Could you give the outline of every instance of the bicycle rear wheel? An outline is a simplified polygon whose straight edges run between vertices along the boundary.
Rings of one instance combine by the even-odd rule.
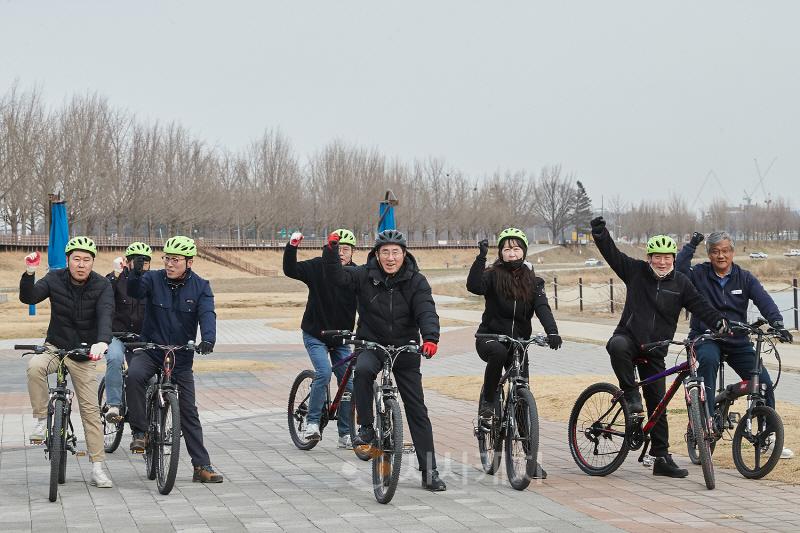
[[[504,391],[501,387],[496,394],[494,405],[494,414],[490,420],[482,419],[479,413],[477,426],[475,433],[477,438],[480,457],[483,469],[487,474],[492,475],[498,470],[502,457],[502,411]],[[483,387],[479,397],[479,407],[480,405],[480,399],[483,398]]]
[[[385,504],[390,502],[393,497],[397,487],[402,462],[403,436],[403,422],[399,404],[395,398],[384,398],[385,413],[376,413],[378,441],[382,451],[372,462],[372,475],[374,495],[379,503]]]
[[[180,416],[179,401],[175,391],[168,391],[166,395],[164,406],[159,409],[159,431],[156,436],[156,445],[159,449],[156,465],[156,476],[157,484],[160,494],[168,495],[174,486],[179,461],[180,449],[181,421]]]
[[[705,404],[701,401],[699,388],[695,386],[689,389],[689,402],[687,406],[688,410],[692,434],[696,445],[706,487],[710,490],[715,489],[715,477],[710,444],[712,437],[710,431],[710,427]]]
[[[159,415],[160,411],[158,396],[161,390],[152,385],[148,388],[146,395],[146,409],[148,421],[148,430],[145,436],[146,441],[144,451],[144,456],[146,468],[146,474],[148,479],[152,480],[156,479],[156,465],[160,460],[160,449],[156,444],[156,437],[159,433],[161,424]]]
[[[66,455],[66,427],[65,400],[59,398],[55,400],[52,415],[52,424],[49,429],[50,433],[48,436],[50,465],[50,473],[49,500],[52,502],[56,501],[58,493],[58,485],[64,482]]]
[[[758,405],[747,411],[740,420],[733,436],[732,449],[734,464],[742,476],[751,479],[759,479],[770,473],[778,463],[783,449],[784,441],[784,428],[781,418],[775,410],[765,405]]]
[[[529,389],[521,387],[517,389],[517,397],[511,409],[512,420],[508,420],[507,431],[505,442],[505,457],[507,474],[512,487],[517,490],[524,490],[536,474],[539,445],[539,428],[538,413],[535,401]]]
[[[315,373],[311,370],[304,370],[296,377],[290,390],[287,413],[288,417],[288,425],[291,438],[295,446],[302,450],[309,450],[315,447],[319,441],[305,439],[306,419],[309,409],[309,404],[311,388]],[[323,411],[327,408],[323,405]]]
[[[568,427],[568,439],[572,456],[579,468],[589,475],[604,476],[614,472],[624,461],[630,449],[627,429],[630,423],[630,415],[625,401],[613,399],[621,392],[618,387],[609,383],[596,383],[587,388],[578,398],[571,412]]]
[[[106,453],[113,453],[120,446],[124,431],[124,420],[116,423],[108,422],[105,417],[108,407],[105,394],[105,377],[103,377],[98,388],[98,404],[100,408],[101,423],[104,439],[104,449]]]

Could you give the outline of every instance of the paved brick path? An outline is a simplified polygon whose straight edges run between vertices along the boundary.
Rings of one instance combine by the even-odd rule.
[[[86,457],[68,459],[67,480],[56,503],[47,502],[48,465],[40,448],[24,445],[32,424],[24,383],[24,364],[14,352],[0,351],[0,506],[0,531],[56,530],[129,532],[192,531],[454,531],[458,530],[503,531],[681,531],[698,528],[750,531],[800,531],[800,487],[774,482],[744,480],[737,472],[717,470],[717,490],[705,491],[699,467],[691,467],[689,479],[679,480],[656,478],[630,458],[616,474],[602,479],[580,474],[567,449],[564,424],[545,422],[541,425],[543,461],[550,477],[519,493],[509,487],[504,475],[484,476],[480,470],[470,423],[476,406],[428,391],[427,400],[433,421],[440,471],[448,483],[447,492],[434,494],[420,489],[414,455],[405,455],[400,487],[390,505],[377,505],[371,493],[369,464],[357,460],[351,452],[336,449],[332,432],[311,452],[300,452],[291,443],[286,428],[285,403],[292,377],[309,363],[302,347],[271,336],[270,331],[249,326],[237,334],[234,328],[225,333],[233,344],[221,346],[215,357],[272,360],[280,365],[278,369],[255,373],[197,374],[200,408],[212,461],[227,478],[222,485],[193,484],[185,448],[176,489],[168,496],[159,496],[152,481],[145,479],[142,459],[126,453],[127,435],[119,451],[108,456],[107,466],[115,484],[113,490],[87,487],[91,467]],[[540,351],[534,361],[534,371],[544,374],[608,373],[607,360],[599,346],[569,343],[560,352]],[[423,366],[423,375],[481,374],[482,368],[472,349],[471,328],[444,333],[441,354]],[[75,415],[77,433],[83,434]]]

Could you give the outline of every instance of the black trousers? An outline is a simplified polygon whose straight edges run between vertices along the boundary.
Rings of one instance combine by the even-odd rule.
[[[172,374],[173,383],[177,383],[182,434],[193,466],[202,466],[210,464],[210,459],[203,442],[203,435],[195,400],[195,387],[192,370],[183,370]],[[150,357],[144,355],[133,358],[129,365],[126,390],[129,422],[134,433],[144,433],[147,429],[147,423],[145,405],[145,396],[147,384],[151,377],[155,375],[160,365]]]
[[[393,371],[396,384],[404,405],[406,418],[421,470],[426,472],[436,468],[432,428],[424,398],[420,368],[421,356],[416,354],[401,353],[394,362]],[[372,425],[374,421],[374,405],[373,384],[383,367],[383,356],[371,350],[365,350],[360,353],[356,364],[354,380],[354,391],[358,420],[361,425]]]
[[[489,339],[476,339],[476,350],[480,358],[487,363],[484,375],[484,382],[483,386],[484,394],[484,399],[489,402],[494,402],[497,387],[503,372],[511,366],[513,362],[513,350],[507,344]],[[527,358],[522,369],[522,375],[528,378],[528,362]]]
[[[633,358],[642,357],[647,359],[648,363],[636,365],[639,371],[640,380],[643,380],[665,370],[665,360],[662,356],[648,352],[642,352],[633,339],[626,335],[617,335],[612,336],[605,347],[610,355],[611,364],[619,382],[619,386],[624,390],[635,390]],[[669,442],[669,432],[666,410],[651,431],[651,448],[649,453],[653,456],[664,456],[668,454]],[[643,394],[649,416],[651,416],[665,394],[665,377],[643,388]]]

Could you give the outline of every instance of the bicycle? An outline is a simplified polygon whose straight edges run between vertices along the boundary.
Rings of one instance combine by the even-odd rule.
[[[571,454],[579,468],[589,475],[604,476],[616,471],[624,461],[629,451],[643,448],[638,461],[642,462],[649,446],[651,430],[665,412],[680,385],[684,385],[690,430],[699,446],[698,453],[706,487],[711,490],[716,486],[710,447],[712,428],[706,405],[705,387],[695,371],[697,367],[695,345],[702,340],[719,339],[718,335],[708,333],[695,338],[681,341],[665,340],[641,345],[642,352],[673,344],[683,346],[686,352],[686,361],[639,382],[637,374],[635,388],[641,388],[669,375],[678,374],[644,426],[644,413],[632,415],[624,396],[625,391],[610,383],[597,383],[590,386],[579,396],[571,412],[568,427],[568,436]],[[647,362],[646,357],[634,358],[634,367]]]
[[[287,409],[289,433],[294,445],[300,450],[309,450],[315,447],[320,440],[308,440],[304,438],[312,383],[315,375],[314,370],[308,369],[300,372],[296,377],[290,390]],[[343,401],[350,401],[350,432],[351,442],[355,440],[357,434],[356,430],[355,403],[353,396],[345,390],[357,362],[357,351],[334,365],[333,369],[346,364],[345,373],[332,400],[330,396],[330,390],[326,386],[326,397],[322,410],[319,426],[321,435],[328,422],[339,419],[339,410]],[[348,330],[326,330],[321,332],[322,336],[330,336],[341,338],[348,337],[353,334]],[[362,460],[366,461],[370,459],[369,454],[354,447],[355,454]]]
[[[31,441],[35,444],[45,443],[45,453],[50,462],[49,501],[56,501],[58,493],[58,485],[65,484],[67,451],[75,455],[77,451],[77,441],[71,420],[71,407],[74,394],[67,386],[67,376],[69,372],[64,361],[68,357],[78,357],[82,359],[88,357],[89,348],[83,343],[81,348],[70,350],[57,349],[53,347],[34,345],[15,345],[13,349],[27,351],[22,355],[49,353],[59,358],[56,374],[56,387],[49,387],[49,395],[47,417],[47,429],[44,441]]]
[[[761,327],[769,323],[760,317],[751,324],[739,322],[730,322],[730,328],[756,337],[754,365],[750,373],[750,379],[724,386],[724,353],[720,362],[717,394],[714,401],[714,410],[711,416],[712,422],[710,448],[713,455],[716,442],[728,435],[731,430],[735,429],[732,439],[732,452],[734,464],[741,475],[750,479],[759,479],[770,473],[778,463],[784,445],[784,429],[782,420],[774,409],[766,405],[765,392],[759,380],[763,365],[762,356],[764,344],[769,344],[778,362],[778,372],[773,391],[780,380],[781,368],[780,356],[775,345],[775,340],[780,338],[780,334],[771,328],[765,331]],[[687,433],[687,444],[688,454],[693,464],[699,464],[699,458],[695,439],[691,433]],[[747,396],[747,407],[744,418],[735,412],[730,412],[730,408],[739,397]],[[770,456],[762,463],[762,453]],[[752,463],[745,457],[752,454],[753,459]]]
[[[127,364],[123,361],[123,380],[122,399],[119,409],[119,418],[115,421],[111,422],[105,419],[109,407],[107,403],[105,393],[106,385],[105,376],[102,378],[98,387],[98,401],[104,438],[104,449],[106,453],[112,453],[116,451],[122,439],[127,418],[127,403],[125,394],[127,378]],[[117,338],[126,345],[126,352],[128,352],[127,343],[134,342],[140,337],[136,334],[127,332],[113,332],[112,335]]]
[[[478,423],[474,425],[474,434],[478,441],[478,447],[483,469],[487,474],[492,475],[498,470],[502,457],[502,448],[505,441],[506,469],[510,485],[517,490],[525,490],[533,477],[543,477],[538,462],[539,438],[539,426],[537,405],[529,387],[529,379],[523,375],[530,345],[547,346],[547,337],[541,334],[525,339],[517,339],[504,335],[476,333],[475,337],[479,339],[487,339],[510,344],[514,354],[513,363],[500,379],[495,396],[494,413],[491,419],[478,416]],[[484,392],[482,387],[481,398]]]
[[[151,350],[160,350],[165,352],[162,368],[158,368],[155,377],[147,387],[145,396],[146,416],[148,425],[145,435],[144,457],[148,479],[157,481],[157,486],[160,493],[166,495],[170,493],[174,485],[178,467],[180,451],[181,421],[177,386],[172,380],[172,374],[175,364],[176,353],[181,350],[196,351],[195,341],[190,341],[184,346],[167,346],[144,342],[130,342],[125,345],[134,351]]]

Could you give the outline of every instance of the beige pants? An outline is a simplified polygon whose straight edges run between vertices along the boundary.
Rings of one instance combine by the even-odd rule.
[[[71,377],[81,416],[89,455],[91,462],[104,461],[104,442],[99,409],[97,401],[96,362],[92,361],[77,362],[67,357],[65,363]],[[29,361],[27,372],[28,390],[33,411],[33,416],[37,418],[46,418],[49,395],[49,389],[47,375],[57,373],[58,357],[48,353],[41,353],[33,356]]]

